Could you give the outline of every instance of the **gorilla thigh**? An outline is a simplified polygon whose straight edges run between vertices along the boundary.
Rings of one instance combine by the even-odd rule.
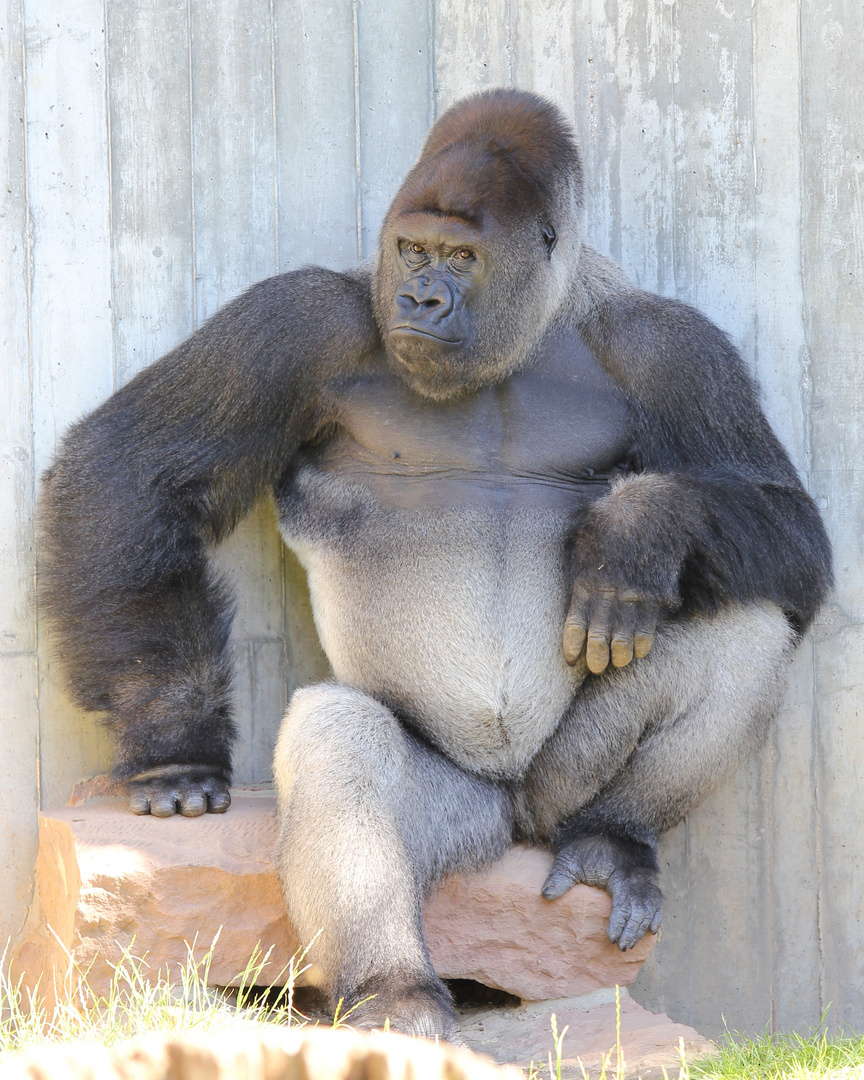
[[[613,900],[609,937],[625,949],[659,923],[660,895],[655,851],[657,834],[675,825],[758,746],[782,701],[793,634],[780,610],[767,602],[672,622],[661,628],[651,654],[626,668],[588,679],[557,729],[520,779],[499,783],[468,773],[405,728],[386,706],[361,691],[338,684],[323,684],[295,693],[281,731],[274,764],[280,812],[279,867],[289,914],[303,943],[316,939],[310,955],[334,1007],[341,998],[344,1009],[373,996],[354,1013],[355,1023],[375,1027],[389,1017],[395,1029],[454,1037],[456,1028],[448,993],[433,971],[422,935],[421,903],[430,885],[451,871],[476,868],[499,857],[514,838],[554,845],[557,855],[543,894],[552,900],[580,881],[606,888]]]
[[[321,684],[294,693],[277,742],[274,766],[280,817],[278,866],[290,918],[302,944],[315,943],[309,955],[334,1009],[342,999],[342,1012],[373,996],[352,1013],[352,1022],[364,1027],[382,1026],[389,1017],[395,1029],[430,1037],[459,1038],[449,994],[432,969],[421,928],[421,900],[429,885],[453,870],[474,868],[500,857],[512,840],[512,806],[503,786],[467,773],[405,729],[388,708],[363,692],[340,684]]]

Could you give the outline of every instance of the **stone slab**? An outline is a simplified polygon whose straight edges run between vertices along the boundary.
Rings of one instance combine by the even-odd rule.
[[[282,973],[300,946],[285,915],[272,858],[277,832],[272,792],[235,792],[230,812],[196,819],[137,817],[129,813],[123,800],[106,798],[42,813],[37,871],[38,921],[19,954],[18,963],[32,984],[35,972],[66,974],[70,954],[97,994],[106,992],[123,949],[133,945],[133,954],[146,957],[152,970],[185,963],[192,942],[198,959],[219,933],[210,971],[211,984],[235,985],[256,944],[272,951],[270,962],[258,982],[285,982]],[[605,929],[611,902],[604,891],[579,884],[560,900],[548,902],[539,893],[552,859],[548,851],[516,846],[495,864],[477,873],[449,877],[425,907],[425,925],[432,961],[442,977],[472,979],[529,1001],[575,997],[613,986],[631,984],[656,940],[650,935],[625,954],[607,941]]]
[[[561,1080],[582,1080],[585,1070],[591,1077],[608,1076],[660,1080],[665,1069],[669,1077],[678,1077],[682,1050],[688,1063],[716,1052],[714,1045],[692,1028],[672,1021],[665,1014],[653,1014],[631,999],[626,989],[621,987],[617,1006],[615,989],[606,989],[576,998],[527,1003],[520,1006],[483,1010],[462,1018],[460,1026],[464,1040],[472,1050],[490,1057],[498,1063],[516,1065],[527,1071],[534,1062],[543,1078],[548,1076],[548,1056],[551,1050],[555,1062],[551,1016],[555,1016],[558,1032],[563,1033]]]

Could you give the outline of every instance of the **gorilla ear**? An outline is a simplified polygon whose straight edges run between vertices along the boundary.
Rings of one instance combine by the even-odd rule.
[[[553,251],[557,243],[557,233],[551,222],[547,221],[542,230],[542,236],[547,252],[547,256],[550,260]]]

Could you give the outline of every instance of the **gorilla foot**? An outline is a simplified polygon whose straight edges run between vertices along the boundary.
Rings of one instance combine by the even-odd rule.
[[[348,1026],[361,1029],[389,1029],[400,1033],[432,1039],[438,1038],[460,1046],[463,1042],[449,991],[439,979],[412,983],[396,982],[378,977],[368,981],[350,996],[357,1004],[352,1007],[343,1006],[339,1011]]]
[[[580,882],[605,889],[612,899],[612,904],[607,933],[610,941],[617,944],[622,951],[634,947],[649,929],[654,935],[660,930],[662,894],[658,884],[659,874],[655,853],[651,845],[632,839],[597,833],[578,836],[563,845],[556,853],[552,868],[542,889],[543,898],[554,900],[564,895],[573,884]]]
[[[129,806],[132,813],[140,815],[149,814],[159,817],[169,817],[179,812],[183,816],[196,817],[207,813],[223,813],[229,808],[231,801],[228,782],[224,776],[203,767],[168,766],[164,768],[151,770],[128,781]]]

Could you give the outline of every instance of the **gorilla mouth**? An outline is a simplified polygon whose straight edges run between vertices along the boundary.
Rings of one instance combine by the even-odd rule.
[[[401,336],[415,337],[428,339],[442,344],[456,347],[463,343],[463,339],[459,338],[450,338],[435,334],[408,324],[400,324],[389,329],[389,335],[397,334]]]

